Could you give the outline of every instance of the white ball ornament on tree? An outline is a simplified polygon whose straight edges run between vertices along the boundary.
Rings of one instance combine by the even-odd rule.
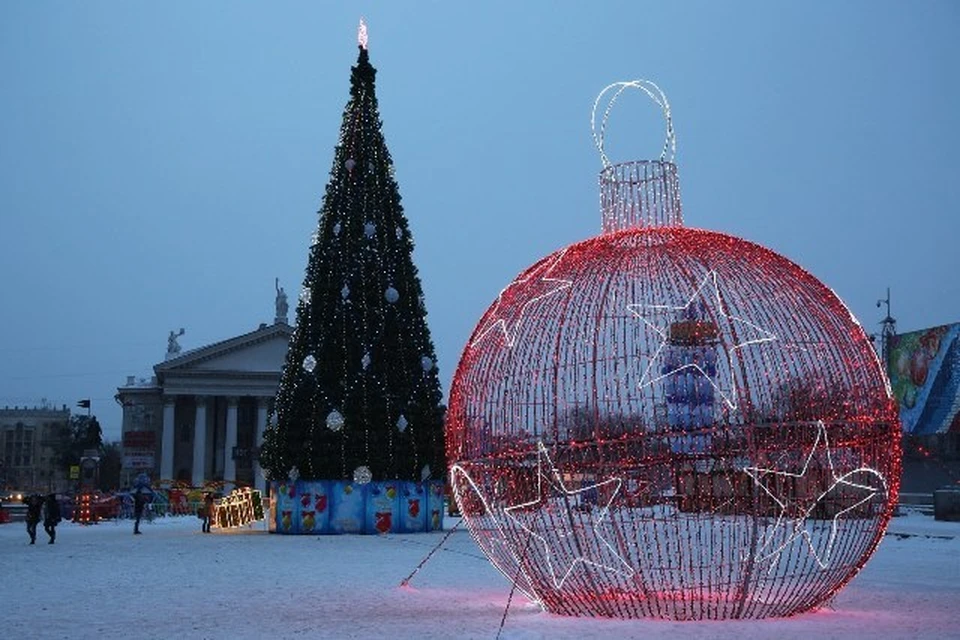
[[[421,359],[421,366],[424,372],[429,372],[434,368],[434,363],[432,359],[424,354]]]
[[[340,233],[342,228],[340,222],[338,222],[334,224],[333,228],[333,232],[335,236],[339,236]]]
[[[385,290],[384,296],[387,302],[391,304],[396,303],[399,299],[399,293],[394,287],[390,286]]]
[[[352,171],[355,167],[356,165],[356,161],[352,158],[348,158],[345,162],[345,167],[348,171]]]
[[[367,222],[364,226],[364,232],[367,238],[371,238],[375,235],[376,228],[375,224],[371,222]]]
[[[408,425],[408,422],[404,415],[401,414],[398,419],[396,423],[398,430],[402,433],[405,431]]]
[[[312,295],[310,289],[304,287],[301,291],[299,297],[300,301],[305,304],[309,304],[312,299]]]
[[[366,370],[369,366],[371,362],[371,358],[369,354],[370,353],[365,353],[361,360],[361,363],[364,370]]]
[[[338,410],[332,410],[328,415],[326,419],[326,425],[331,431],[338,432],[344,427],[344,417]]]
[[[345,300],[349,298],[350,294],[350,290],[347,284],[344,284],[343,288],[341,290],[341,297]]]
[[[311,373],[316,369],[317,361],[313,355],[307,355],[304,359],[302,363],[303,369],[309,373]]]
[[[355,483],[363,485],[371,482],[373,476],[369,467],[363,465],[358,467],[354,470],[353,477]]]

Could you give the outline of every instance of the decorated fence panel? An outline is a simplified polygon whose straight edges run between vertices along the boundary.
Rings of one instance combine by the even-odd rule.
[[[286,534],[374,534],[428,532],[442,529],[442,517],[444,506],[444,485],[442,481],[432,481],[420,483],[407,481],[384,481],[361,484],[345,481],[317,480],[299,480],[272,483],[270,531]]]

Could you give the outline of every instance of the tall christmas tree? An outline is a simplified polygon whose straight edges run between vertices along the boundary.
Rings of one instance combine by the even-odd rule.
[[[275,405],[261,451],[261,464],[272,479],[283,479],[294,473],[301,478],[371,480],[420,479],[444,473],[443,410],[435,353],[427,324],[422,288],[412,258],[413,242],[402,207],[391,158],[384,140],[375,89],[375,70],[368,60],[365,25],[361,21],[359,58],[351,73],[351,88],[316,231],[312,238],[305,278],[297,309],[296,328],[292,336]]]

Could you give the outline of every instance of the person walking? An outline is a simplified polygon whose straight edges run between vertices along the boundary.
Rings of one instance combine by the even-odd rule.
[[[133,494],[134,502],[134,513],[135,521],[134,534],[142,534],[139,529],[140,523],[147,500],[147,496],[146,491],[143,487],[139,487]]]
[[[202,522],[202,531],[207,533],[211,532],[211,525],[214,514],[214,498],[212,493],[208,492],[204,494],[204,499],[203,512],[204,516]]]
[[[44,498],[38,494],[32,494],[23,499],[27,507],[26,520],[27,532],[30,538],[30,545],[35,544],[37,530],[37,526],[41,520],[44,502]]]
[[[48,544],[54,544],[56,537],[56,527],[61,520],[61,515],[60,506],[54,493],[50,493],[46,498],[43,504],[44,510],[44,528],[50,539]]]

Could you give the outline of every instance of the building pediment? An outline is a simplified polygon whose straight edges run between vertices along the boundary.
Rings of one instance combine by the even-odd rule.
[[[198,374],[247,374],[266,373],[277,374],[284,363],[293,328],[288,325],[279,323],[259,328],[252,332],[186,352],[154,366],[154,370],[160,382],[169,377],[192,376]]]

